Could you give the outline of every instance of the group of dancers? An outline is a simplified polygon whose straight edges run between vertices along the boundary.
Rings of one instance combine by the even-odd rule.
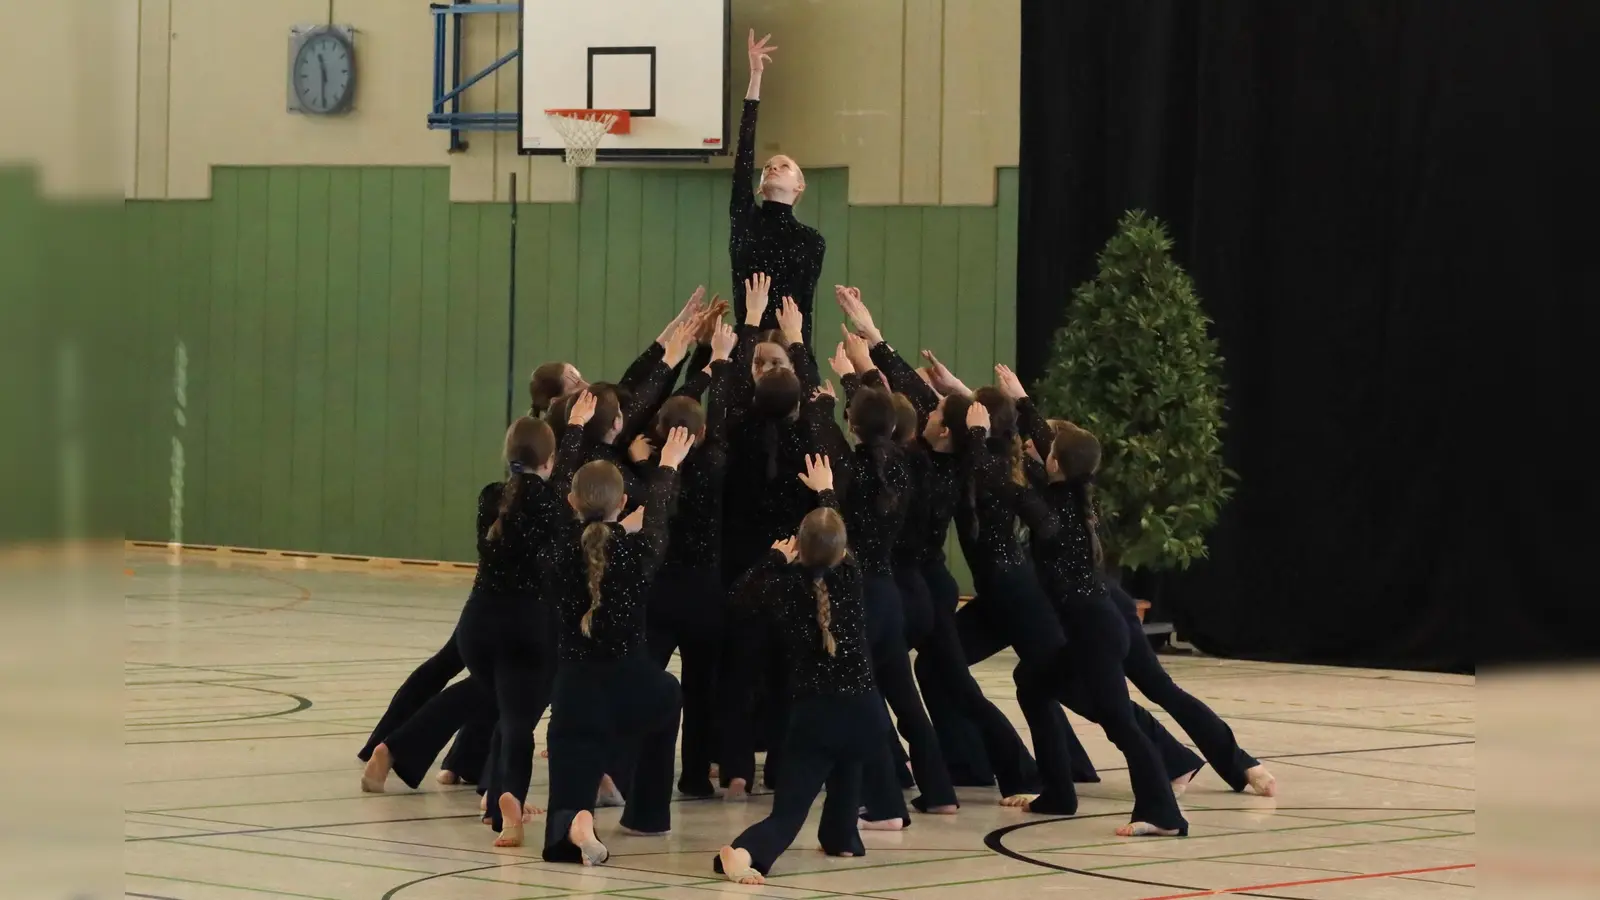
[[[794,160],[776,156],[761,171],[761,204],[755,201],[754,136],[761,72],[774,47],[750,34],[751,83],[741,127],[730,216],[736,329],[722,321],[731,305],[698,291],[617,381],[590,383],[567,361],[540,365],[530,382],[531,409],[505,433],[506,475],[477,496],[478,575],[451,639],[403,683],[363,750],[362,789],[381,792],[391,771],[414,789],[454,734],[438,780],[476,783],[496,846],[521,846],[526,825],[544,814],[544,860],[602,865],[609,855],[596,830],[595,809],[622,805],[620,829],[635,836],[668,834],[674,790],[689,797],[741,800],[757,789],[756,752],[767,750],[762,782],[775,790],[771,814],[732,839],[712,865],[732,881],[758,884],[797,836],[819,792],[827,789],[817,838],[828,855],[863,856],[862,829],[898,830],[912,824],[908,805],[925,814],[957,814],[956,785],[995,785],[1003,805],[1060,816],[1076,813],[1075,783],[1099,780],[1063,713],[1063,705],[1100,726],[1127,761],[1135,804],[1120,836],[1187,834],[1177,799],[1206,762],[1234,789],[1273,795],[1274,779],[1210,709],[1174,684],[1147,643],[1132,601],[1103,575],[1093,493],[1101,445],[1073,423],[1044,419],[1008,367],[995,367],[996,384],[971,391],[928,350],[916,368],[885,341],[857,289],[834,287],[847,323],[829,363],[843,387],[843,429],[832,382],[822,380],[811,346],[810,311],[826,243],[792,214],[805,180]],[[1032,747],[982,692],[968,667],[1009,647],[1019,659],[1012,676]],[[529,801],[536,726],[548,707],[549,792],[544,811]],[[943,551],[952,526],[973,577],[977,597],[962,607]],[[1192,737],[1204,762],[1128,696],[1129,679]],[[682,682],[666,670],[676,651]]]

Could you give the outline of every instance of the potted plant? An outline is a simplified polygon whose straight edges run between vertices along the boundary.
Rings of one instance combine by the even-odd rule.
[[[1047,371],[1031,392],[1044,414],[1070,420],[1094,433],[1102,444],[1102,465],[1096,481],[1100,531],[1108,576],[1119,579],[1123,570],[1160,571],[1181,568],[1206,555],[1206,537],[1238,476],[1223,466],[1221,447],[1224,407],[1220,357],[1191,278],[1171,257],[1172,242],[1160,221],[1136,209],[1125,214],[1098,258],[1098,275],[1075,290],[1064,324],[1056,332]]]

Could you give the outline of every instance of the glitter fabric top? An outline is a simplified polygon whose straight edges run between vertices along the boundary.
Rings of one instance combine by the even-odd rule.
[[[537,564],[537,552],[559,526],[565,502],[549,481],[530,473],[511,475],[512,481],[490,483],[482,489],[478,498],[477,525],[478,566],[473,591],[496,595],[537,596],[540,592],[540,575]],[[501,533],[492,540],[487,533],[500,515],[500,505],[506,489],[513,484],[521,495],[501,522]]]
[[[593,615],[590,636],[583,635],[580,622],[591,607],[588,560],[579,540],[587,524],[570,517],[540,556],[549,577],[559,616],[559,657],[564,660],[615,660],[643,650],[645,639],[645,607],[649,585],[660,565],[667,542],[668,505],[677,487],[677,472],[674,468],[656,467],[649,477],[643,526],[637,533],[628,534],[618,522],[605,525],[610,533],[605,545],[605,567],[600,583],[601,603]]]
[[[730,202],[730,259],[733,272],[734,294],[733,306],[737,322],[743,325],[746,315],[744,281],[758,271],[772,278],[768,304],[759,326],[764,329],[777,327],[776,314],[783,296],[791,296],[804,316],[804,341],[810,345],[813,319],[813,299],[827,246],[821,233],[795,218],[792,205],[770,200],[755,203],[755,135],[759,100],[745,100],[741,121]]]
[[[735,584],[735,592],[740,602],[768,612],[776,618],[784,643],[785,660],[789,666],[789,684],[792,696],[858,696],[876,689],[867,643],[861,571],[849,554],[836,567],[814,571],[787,562],[782,552],[771,550]],[[818,577],[826,596],[829,630],[836,644],[832,656],[825,649],[819,617]],[[837,500],[830,490],[818,495],[819,504],[837,508]]]

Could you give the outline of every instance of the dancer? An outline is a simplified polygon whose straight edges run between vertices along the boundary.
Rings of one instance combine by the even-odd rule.
[[[738,320],[745,321],[748,301],[745,281],[758,271],[770,277],[777,296],[793,297],[803,318],[800,339],[810,346],[814,291],[822,269],[827,244],[820,232],[796,220],[793,209],[805,191],[805,176],[797,163],[785,154],[772,157],[763,169],[760,187],[763,203],[756,204],[753,187],[756,127],[763,70],[776,47],[768,45],[769,35],[757,43],[753,29],[748,38],[750,77],[743,108],[735,160],[730,208],[730,234],[729,251],[735,288],[734,307]],[[757,319],[762,328],[777,328],[775,307]]]
[[[669,832],[674,749],[682,695],[677,680],[651,662],[645,647],[645,600],[666,546],[668,510],[677,485],[677,471],[694,441],[685,428],[674,428],[664,444],[643,506],[621,520],[626,499],[621,472],[607,461],[585,463],[573,479],[568,501],[577,516],[540,556],[553,580],[560,615],[559,660],[550,728],[550,788],[543,857],[546,862],[580,862],[587,867],[605,862],[610,854],[595,834],[593,812],[596,786],[616,743],[635,745],[637,761],[621,821],[625,832],[659,836]],[[583,402],[574,405],[571,425],[580,428],[593,408]]]
[[[795,477],[803,471],[811,437],[800,416],[802,401],[819,383],[815,362],[801,337],[802,320],[797,305],[786,299],[779,309],[780,344],[761,340],[758,324],[768,304],[772,280],[757,272],[745,282],[748,306],[735,351],[731,375],[738,381],[732,386],[726,424],[729,448],[726,478],[722,562],[725,584],[731,584],[761,558],[773,541],[789,535],[794,524],[815,506],[815,498]],[[743,800],[754,781],[756,742],[755,720],[756,696],[765,682],[765,709],[777,731],[784,720],[783,661],[771,623],[730,593],[724,636],[718,707],[719,771],[727,800]],[[770,741],[763,781],[774,787],[782,749],[774,745],[781,732]]]
[[[1259,761],[1241,748],[1230,727],[1208,706],[1179,687],[1167,673],[1147,640],[1134,602],[1120,586],[1100,572],[1100,579],[1122,620],[1129,649],[1122,662],[1125,675],[1144,696],[1167,712],[1190,737],[1208,762],[1235,792],[1247,790],[1268,797],[1276,795],[1276,779]],[[1030,443],[1048,453],[1062,439],[1087,454],[1092,441],[1094,458],[1098,459],[1098,441],[1070,421],[1044,419],[1036,410],[1017,376],[1005,365],[996,366],[997,384],[1016,404],[1023,433],[1031,435]],[[1195,773],[1188,773],[1173,781],[1174,794],[1181,797]],[[1092,492],[1094,486],[1090,477],[1085,489]],[[1046,475],[1051,484],[1059,479]]]
[[[792,699],[785,745],[785,762],[770,816],[744,830],[720,851],[712,867],[737,884],[762,884],[777,859],[795,840],[820,789],[827,785],[818,838],[824,852],[836,856],[861,856],[866,853],[856,825],[863,763],[883,754],[881,731],[884,703],[875,686],[867,642],[861,571],[847,550],[847,529],[833,492],[833,473],[827,457],[810,457],[801,481],[816,492],[820,506],[803,518],[796,536],[775,542],[766,557],[741,579],[738,589],[748,603],[768,609],[778,619],[787,656],[794,668],[790,684]]]
[[[425,772],[452,735],[457,735],[436,779],[443,784],[478,783],[495,721],[491,707],[485,721],[475,703],[479,687],[468,678],[451,685],[451,680],[464,669],[453,631],[446,644],[407,676],[356,757],[367,764],[361,780],[364,792],[383,792],[387,774],[392,768],[409,787],[417,789]]]
[[[723,586],[720,562],[723,493],[727,460],[725,422],[735,334],[730,326],[720,325],[711,340],[712,379],[708,409],[690,397],[674,396],[664,404],[657,417],[655,432],[661,442],[675,429],[685,429],[696,440],[680,471],[680,488],[668,526],[669,537],[662,567],[650,587],[647,618],[649,650],[656,663],[665,669],[674,650],[680,654],[683,692],[682,769],[677,789],[688,796],[709,797],[715,793],[708,776],[713,754],[716,670],[723,628]]]
[[[1043,501],[1031,486],[1006,476],[1004,468],[986,458],[989,409],[975,403],[966,417],[984,492],[1009,500],[1028,526],[1033,557],[1072,641],[1063,658],[1095,720],[1126,758],[1135,799],[1130,823],[1116,829],[1119,836],[1184,836],[1189,831],[1156,747],[1134,722],[1122,666],[1130,643],[1124,624],[1100,582],[1101,548],[1093,527],[1093,476],[1099,465],[1100,446],[1091,434],[1076,428],[1056,436],[1045,464],[1051,482]]]
[[[915,779],[923,794],[912,802],[922,812],[953,815],[959,806],[938,742],[915,685],[907,647],[904,609],[891,564],[892,550],[903,529],[912,483],[903,455],[892,439],[897,416],[888,386],[870,358],[865,342],[845,329],[845,351],[854,369],[852,383],[859,384],[850,398],[847,420],[858,442],[852,451],[833,415],[833,396],[825,392],[807,407],[806,416],[816,447],[846,464],[841,469],[843,508],[854,554],[861,569],[871,657],[878,686],[894,712],[900,731],[910,744],[910,762]]]
[[[532,763],[534,729],[547,704],[545,668],[552,664],[534,553],[552,534],[560,509],[559,494],[551,482],[560,483],[566,475],[556,473],[556,451],[552,429],[540,420],[525,416],[512,424],[505,443],[509,473],[504,483],[486,485],[479,497],[479,563],[474,586],[457,625],[457,645],[470,675],[495,705],[499,716],[484,785],[491,827],[499,833],[494,846],[520,846]],[[570,459],[579,435],[570,433],[565,455]],[[593,407],[592,395],[585,395],[578,405]]]
[[[840,286],[834,292],[846,319],[870,346],[870,359],[916,407],[924,422],[919,442],[928,468],[919,491],[928,508],[920,532],[903,530],[898,548],[915,562],[928,589],[934,617],[932,630],[918,652],[915,670],[931,715],[944,703],[955,717],[964,717],[976,724],[985,751],[994,769],[1003,802],[1018,805],[1041,791],[1038,767],[1008,718],[982,693],[963,656],[955,618],[959,589],[945,562],[944,543],[959,501],[966,493],[966,476],[954,441],[970,400],[959,394],[941,398],[883,339],[857,289]],[[1037,715],[1059,720],[1061,729],[1070,733],[1060,707],[1052,703],[1041,707]],[[981,559],[968,557],[975,572],[980,570]],[[944,427],[947,415],[957,423],[955,428]]]

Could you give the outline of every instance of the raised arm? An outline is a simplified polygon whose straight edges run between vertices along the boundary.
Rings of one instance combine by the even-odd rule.
[[[1060,520],[1042,496],[1026,484],[1016,484],[1006,460],[988,446],[989,415],[982,403],[972,403],[967,413],[968,443],[973,455],[973,471],[979,491],[1000,498],[1026,525],[1036,546],[1053,549],[1059,542],[1061,531]]]
[[[1018,411],[1020,433],[1034,442],[1035,448],[1042,458],[1048,455],[1054,440],[1054,434],[1048,423],[1032,403],[1021,384],[1020,380],[1008,366],[1000,364],[995,366],[996,384],[1002,392],[1014,402]]]
[[[677,492],[678,482],[678,469],[694,440],[685,428],[673,428],[662,449],[659,463],[648,478],[643,506],[628,517],[641,516],[636,530],[626,538],[641,547],[641,568],[647,577],[653,574],[662,561],[668,540],[668,524],[671,514],[671,501]],[[623,523],[626,529],[631,523],[625,519]]]
[[[851,457],[851,447],[835,417],[835,398],[830,384],[826,389],[819,390],[812,399],[804,403],[801,414],[808,435],[811,452],[838,460],[847,468]]]
[[[750,67],[750,77],[742,113],[735,159],[733,188],[730,200],[730,216],[738,218],[748,213],[754,206],[754,191],[755,169],[754,163],[755,139],[762,73],[776,46],[768,46],[769,34],[758,42],[752,28],[748,36],[748,51]]]
[[[593,393],[585,389],[567,408],[567,426],[563,432],[550,478],[550,482],[560,496],[564,496],[570,488],[572,480],[577,470],[585,461],[585,425],[593,416],[597,402]]]
[[[727,417],[733,372],[731,355],[737,339],[732,328],[720,323],[711,340],[710,388],[706,411],[706,428],[707,440],[719,446],[725,444],[727,429]]]
[[[868,346],[867,360],[874,367],[880,369],[891,390],[906,395],[918,413],[919,424],[925,424],[928,416],[939,404],[941,396],[886,342],[856,287],[835,286],[835,298],[848,323],[847,330],[852,331]],[[846,351],[850,350],[848,343],[840,346]],[[858,374],[866,374],[857,368]]]
[[[634,390],[634,398],[624,416],[624,427],[618,438],[619,443],[627,443],[647,429],[668,392],[678,366],[687,354],[688,346],[693,337],[693,322],[684,322],[676,327],[665,342],[661,358],[650,367],[643,380]]]

